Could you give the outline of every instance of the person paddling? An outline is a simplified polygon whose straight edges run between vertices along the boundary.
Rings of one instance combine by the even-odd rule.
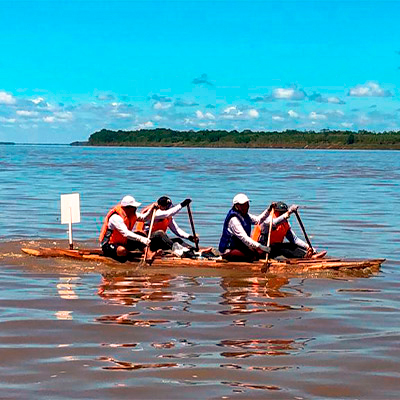
[[[180,244],[174,247],[179,247],[182,253],[186,252],[187,250],[191,250],[192,254],[195,248],[191,246],[183,241],[184,238],[194,243],[198,242],[198,237],[189,234],[180,228],[173,217],[181,211],[185,207],[191,203],[191,199],[188,198],[174,206],[170,198],[166,196],[162,196],[157,201],[158,208],[156,212],[151,235],[151,239],[150,250],[154,252],[161,250],[172,250],[175,243]],[[143,233],[148,234],[149,226],[149,221],[147,220],[144,222],[138,223],[136,230],[139,233]],[[166,232],[169,228],[177,237],[173,238],[169,237]],[[153,205],[149,205],[142,210],[143,213],[147,212]]]
[[[152,212],[157,208],[156,204],[152,205],[146,212],[137,214],[136,212],[141,203],[137,202],[134,197],[127,195],[114,207],[107,213],[100,234],[99,239],[102,249],[104,255],[115,259],[121,262],[127,262],[129,251],[138,250],[143,251],[145,247],[150,244],[150,240],[142,235],[132,232],[137,221],[144,221],[151,216]]]
[[[271,219],[272,217],[272,228],[270,240],[270,245],[271,251],[268,256],[271,258],[275,258],[279,256],[283,256],[287,258],[322,258],[328,253],[324,251],[317,253],[314,248],[311,247],[297,236],[293,230],[288,220],[291,214],[297,212],[298,208],[298,205],[293,205],[288,207],[286,203],[280,201],[271,204],[271,208],[273,208],[273,214],[269,215],[265,221],[256,225],[253,231],[252,236],[253,239],[263,245],[267,243],[268,237],[268,233]]]
[[[270,248],[254,240],[250,237],[251,231],[251,225],[260,224],[266,219],[270,212],[270,208],[265,209],[258,217],[249,213],[250,199],[244,194],[239,192],[233,199],[233,204],[224,221],[223,230],[219,245],[219,250],[223,258],[230,261],[253,261],[265,257],[266,253],[269,253]]]

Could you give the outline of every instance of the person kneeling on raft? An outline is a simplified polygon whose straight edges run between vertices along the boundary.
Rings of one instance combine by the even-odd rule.
[[[282,256],[286,258],[321,258],[325,256],[327,252],[325,251],[318,253],[311,247],[296,235],[288,221],[290,215],[298,210],[298,205],[291,205],[289,208],[285,202],[273,202],[270,207],[274,210],[263,223],[255,225],[252,235],[252,239],[263,245],[268,244],[268,236],[271,220],[272,218],[272,229],[270,239],[270,246],[271,250],[268,256],[273,259]],[[283,242],[286,238],[287,242]]]
[[[151,235],[150,251],[155,252],[161,250],[171,250],[175,248],[179,249],[182,254],[187,252],[189,250],[192,254],[195,248],[181,240],[186,239],[194,243],[198,242],[198,237],[189,234],[180,228],[173,217],[185,207],[191,203],[191,199],[187,198],[179,204],[174,206],[170,198],[166,196],[162,196],[157,201],[158,208],[155,214]],[[136,233],[148,235],[149,227],[151,218],[149,216],[146,221],[137,224]],[[166,233],[169,228],[177,237],[171,239]],[[149,205],[142,210],[142,213],[146,213],[152,205]]]
[[[249,199],[244,193],[239,193],[233,199],[233,206],[229,211],[224,221],[223,230],[219,245],[219,250],[223,258],[230,261],[253,261],[265,257],[270,250],[270,248],[254,240],[250,237],[251,231],[251,225],[260,224],[267,218],[270,212],[270,208],[265,209],[258,217],[249,213]]]
[[[111,209],[107,214],[102,227],[99,238],[104,255],[115,259],[121,262],[126,262],[130,251],[138,250],[142,251],[150,244],[150,240],[142,235],[132,232],[137,221],[145,221],[151,214],[153,210],[157,208],[156,204],[152,205],[146,212],[137,214],[136,212],[141,203],[137,202],[134,197],[128,195],[123,198],[120,203]]]

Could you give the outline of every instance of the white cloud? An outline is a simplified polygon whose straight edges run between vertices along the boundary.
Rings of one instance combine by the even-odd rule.
[[[250,109],[249,111],[248,109],[248,114],[250,118],[259,118],[259,112],[255,109]]]
[[[193,120],[189,118],[185,118],[183,122],[185,123],[183,124],[189,125],[193,125],[194,123],[194,121]]]
[[[280,122],[284,121],[284,118],[280,116],[276,115],[273,115],[272,118],[272,120]]]
[[[0,104],[6,104],[11,105],[16,103],[16,100],[12,95],[7,93],[3,91],[0,91]]]
[[[149,121],[142,123],[138,125],[137,129],[148,129],[154,127],[154,123],[152,121]]]
[[[42,97],[36,97],[38,98],[31,99],[31,102],[35,104],[36,105],[46,102],[44,101],[46,100]]]
[[[346,114],[341,110],[330,110],[325,113],[329,115],[330,116],[338,117],[342,117]]]
[[[347,122],[343,122],[342,124],[341,122],[341,126],[345,128],[349,128],[353,127],[354,124],[352,123]]]
[[[47,123],[54,123],[56,119],[55,118],[54,116],[47,116],[43,118],[43,121]]]
[[[154,109],[157,110],[165,110],[171,107],[171,104],[169,103],[164,103],[157,101],[159,102],[156,102],[153,106]]]
[[[114,99],[114,96],[111,94],[100,94],[96,97],[101,101],[110,101]]]
[[[199,119],[203,119],[214,120],[215,118],[215,117],[212,113],[208,112],[204,113],[202,111],[198,110],[196,112],[196,117]]]
[[[343,104],[344,102],[340,99],[338,97],[332,96],[330,97],[328,97],[327,100],[328,103],[337,104]]]
[[[68,111],[63,111],[65,112],[58,112],[54,113],[55,118],[59,121],[61,122],[65,122],[70,121],[73,119],[73,115],[72,113]]]
[[[74,119],[72,113],[68,111],[64,111],[60,112],[55,112],[53,115],[44,117],[43,120],[44,122],[49,123],[54,123],[59,122],[64,123],[72,121]]]
[[[16,114],[23,117],[31,117],[39,115],[37,114],[39,113],[35,111],[23,110],[18,110],[17,109]]]
[[[389,97],[393,95],[390,91],[382,89],[378,83],[372,82],[367,82],[366,84],[362,85],[358,85],[353,88],[350,89],[349,94],[350,96],[359,97]]]
[[[224,113],[229,114],[233,113],[236,114],[237,112],[237,107],[235,106],[230,106],[226,108],[223,111]]]
[[[294,92],[294,89],[290,89],[278,88],[273,91],[274,97],[284,99],[289,99],[293,96]]]
[[[127,113],[116,113],[115,117],[116,116],[118,118],[122,118],[122,119],[126,118],[130,118],[132,115]]]
[[[339,98],[335,96],[324,97],[322,94],[317,93],[313,93],[313,94],[308,96],[309,101],[313,101],[321,103],[341,104],[345,104],[345,102]]]
[[[16,121],[16,119],[14,118],[10,118],[0,117],[0,122],[7,123],[15,123]]]
[[[193,84],[204,84],[206,85],[213,86],[213,84],[208,78],[207,74],[203,73],[200,77],[196,78],[195,77],[192,81]]]
[[[198,126],[204,128],[214,126],[215,123],[211,121],[204,121],[206,122],[202,122],[198,123]]]
[[[303,90],[295,88],[278,88],[273,90],[272,97],[276,99],[293,100],[302,100],[306,97],[306,93]]]
[[[317,113],[313,111],[314,112],[310,112],[309,117],[310,119],[315,120],[325,120],[327,119],[326,115],[320,114]]]
[[[235,106],[229,106],[223,110],[224,116],[226,118],[232,118],[240,116],[244,113]]]
[[[216,119],[215,118],[215,117],[212,113],[208,112],[206,112],[205,115],[206,118],[212,120]]]
[[[298,118],[299,116],[299,114],[293,110],[289,110],[288,113],[288,115],[292,118]]]

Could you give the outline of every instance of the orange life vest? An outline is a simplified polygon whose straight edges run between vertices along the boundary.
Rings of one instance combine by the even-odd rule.
[[[170,223],[172,219],[172,217],[168,217],[161,220],[155,221],[154,220],[152,231],[152,233],[157,231],[158,230],[162,230],[160,231],[166,232]],[[145,222],[139,221],[136,227],[136,231],[142,232],[145,233]],[[150,209],[152,205],[148,205],[141,210],[141,213],[145,213]]]
[[[259,239],[261,235],[261,228],[260,224],[256,224],[254,227],[253,231],[251,235],[251,238],[256,241],[258,242]]]
[[[285,220],[281,222],[281,223],[274,227],[274,225],[272,228],[270,240],[270,244],[278,243],[282,243],[287,233],[290,228],[290,224]],[[252,239],[258,242],[260,238],[261,234],[261,227],[258,223],[257,226],[256,224],[252,233]],[[273,219],[278,217],[274,213],[272,216]]]
[[[110,217],[115,213],[121,216],[124,222],[128,229],[128,230],[132,230],[136,222],[137,218],[136,214],[133,216],[129,217],[125,212],[120,204],[118,204],[109,211],[106,216],[99,237],[99,241],[102,242],[106,234],[108,229],[108,225]],[[123,245],[127,243],[127,238],[122,235],[117,229],[114,229],[109,239],[109,244],[119,244]]]

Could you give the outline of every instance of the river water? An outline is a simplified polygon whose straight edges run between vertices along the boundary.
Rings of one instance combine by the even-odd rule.
[[[397,151],[359,151],[247,149],[111,148],[101,148],[37,145],[2,145],[0,149],[0,349],[0,398],[5,399],[39,398],[43,399],[100,398],[129,399],[398,399],[400,388],[400,272],[400,157]],[[244,191],[251,199],[251,212],[258,214],[272,201],[282,200],[300,205],[300,213],[313,244],[318,250],[327,249],[330,257],[387,258],[378,274],[317,274],[301,276],[275,276],[228,270],[132,269],[128,267],[112,268],[100,264],[57,259],[39,259],[23,255],[20,250],[22,246],[45,244],[67,246],[67,227],[60,224],[60,194],[81,193],[81,223],[74,225],[74,240],[81,246],[94,246],[105,213],[127,193],[146,205],[165,193],[177,202],[191,196],[195,224],[203,246],[217,246],[224,218],[234,195]],[[183,211],[176,218],[182,229],[190,230],[187,214]],[[300,227],[292,220],[293,229],[300,235]]]

